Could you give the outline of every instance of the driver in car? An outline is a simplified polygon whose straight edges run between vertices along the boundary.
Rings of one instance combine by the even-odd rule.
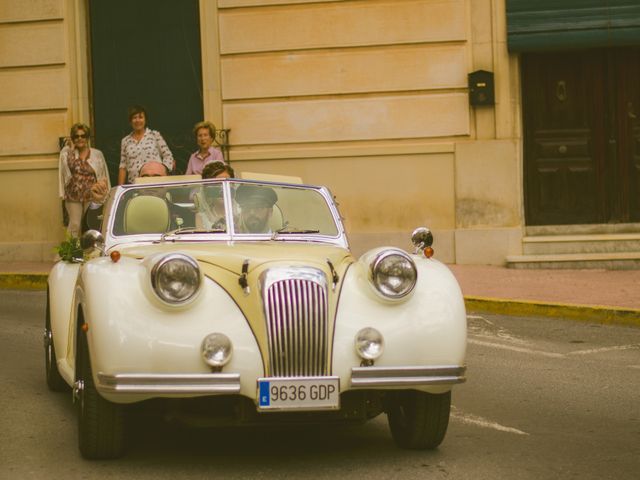
[[[271,233],[270,224],[270,220],[273,214],[273,207],[277,201],[277,194],[272,188],[263,186],[251,185],[241,185],[236,192],[235,199],[241,210],[238,220],[238,231],[241,233]]]

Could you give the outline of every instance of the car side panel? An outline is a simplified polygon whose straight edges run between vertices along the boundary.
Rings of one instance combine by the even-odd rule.
[[[74,293],[76,283],[81,266],[79,263],[72,263],[60,261],[53,266],[48,278],[50,317],[54,345],[57,355],[58,367],[62,377],[71,385],[73,380],[69,367],[69,357],[71,353],[69,342],[69,330],[74,321],[75,315],[74,308]]]

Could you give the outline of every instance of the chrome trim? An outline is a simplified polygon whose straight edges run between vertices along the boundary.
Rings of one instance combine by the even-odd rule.
[[[270,363],[268,376],[281,377],[304,377],[325,376],[328,372],[328,356],[329,346],[327,280],[323,271],[312,267],[292,266],[291,267],[271,268],[262,273],[260,277],[260,285],[267,331]]]
[[[393,248],[388,248],[378,253],[370,265],[368,272],[368,278],[370,283],[373,287],[374,292],[383,299],[390,300],[400,300],[406,297],[412,293],[417,283],[418,273],[414,260],[405,252],[399,249]],[[374,274],[375,270],[382,260],[393,255],[401,256],[410,262],[414,269],[416,276],[413,286],[406,292],[400,295],[387,295],[380,290],[374,280]]]
[[[368,388],[375,387],[416,386],[439,385],[451,385],[465,382],[466,378],[465,374],[466,370],[466,366],[448,366],[416,366],[394,367],[353,367],[351,371],[351,387],[361,387]]]
[[[149,373],[107,374],[100,372],[96,375],[98,380],[97,389],[106,393],[130,393],[153,394],[235,394],[240,393],[240,374],[236,373],[179,374],[157,374]]]
[[[72,399],[73,403],[79,402],[82,409],[84,406],[84,380],[76,380],[73,385],[72,394]]]

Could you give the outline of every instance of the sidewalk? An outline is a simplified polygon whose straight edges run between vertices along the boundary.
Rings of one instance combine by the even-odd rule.
[[[449,265],[461,286],[468,312],[482,312],[526,316],[548,316],[579,320],[632,325],[640,326],[640,270],[561,270],[511,269],[494,266],[464,265]]]
[[[461,286],[468,312],[481,312],[523,316],[546,316],[580,320],[640,326],[640,270],[520,270],[494,266],[464,265],[449,265]],[[0,288],[11,289],[46,289],[46,276],[52,267],[51,263],[16,262],[12,263],[0,263]]]

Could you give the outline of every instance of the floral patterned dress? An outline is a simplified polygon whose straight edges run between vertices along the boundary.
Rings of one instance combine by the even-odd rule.
[[[91,189],[96,181],[96,176],[94,170],[89,164],[87,160],[83,160],[77,155],[75,155],[75,151],[71,151],[67,161],[71,176],[69,181],[65,186],[65,199],[72,201],[85,202],[91,200]]]

